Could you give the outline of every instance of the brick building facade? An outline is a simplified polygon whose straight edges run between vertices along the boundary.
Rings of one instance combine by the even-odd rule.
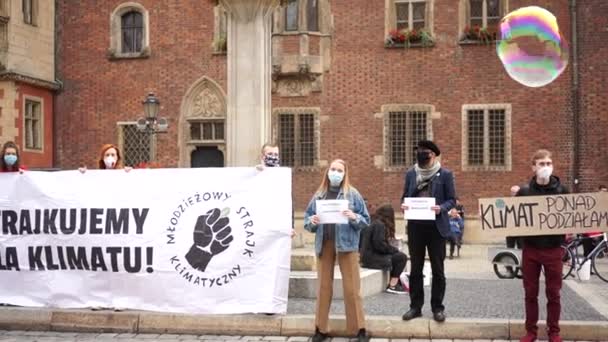
[[[412,164],[414,141],[424,137],[434,139],[442,149],[442,164],[455,172],[457,192],[468,208],[474,208],[478,197],[508,195],[511,184],[522,184],[530,177],[530,155],[538,148],[548,148],[555,152],[556,172],[570,186],[578,174],[581,190],[590,190],[601,182],[608,183],[605,136],[608,105],[608,64],[605,43],[608,39],[608,8],[603,0],[578,1],[579,91],[579,135],[575,131],[573,64],[554,82],[542,88],[525,88],[508,77],[496,55],[495,45],[464,34],[465,27],[478,25],[490,28],[508,11],[527,5],[539,5],[554,13],[565,37],[571,41],[571,1],[537,0],[352,0],[288,0],[273,14],[273,97],[272,136],[281,146],[284,163],[293,166],[296,211],[302,211],[319,182],[321,170],[334,158],[343,158],[350,164],[352,181],[373,205],[389,202],[396,206],[402,191],[404,171]],[[121,1],[57,1],[57,71],[64,87],[56,99],[56,166],[67,169],[94,164],[100,144],[111,142],[119,144],[131,164],[153,157],[166,167],[188,167],[220,162],[225,149],[226,114],[226,19],[223,9],[212,0],[186,0],[175,2],[157,0]],[[169,133],[149,138],[136,131],[132,122],[143,114],[141,102],[148,91],[153,91],[162,103],[160,115],[169,118]],[[426,31],[433,41],[414,41],[406,47],[386,42],[387,35],[396,27]]]

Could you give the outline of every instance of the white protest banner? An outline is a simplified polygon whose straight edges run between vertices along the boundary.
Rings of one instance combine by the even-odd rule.
[[[535,196],[488,198],[479,199],[481,228],[484,235],[496,237],[513,236],[553,235],[587,233],[595,231],[608,231],[608,192],[594,193],[570,194],[547,196]]]
[[[123,170],[90,170],[83,174],[77,171],[6,173],[0,175],[0,302],[22,306],[71,308],[106,307],[172,312],[224,314],[256,312],[286,313],[291,245],[291,171],[287,168],[269,168],[261,172],[251,168],[205,169],[136,169],[127,173]]]

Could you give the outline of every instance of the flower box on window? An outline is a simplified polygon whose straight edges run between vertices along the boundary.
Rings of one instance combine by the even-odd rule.
[[[421,30],[413,30],[405,29],[399,30],[395,29],[390,31],[388,37],[386,38],[385,45],[387,47],[403,47],[407,48],[412,47],[429,47],[434,46],[434,39],[428,30],[423,29]]]
[[[463,31],[462,42],[467,43],[488,44],[493,42],[497,40],[498,34],[496,27],[482,27],[478,25],[473,26],[466,26]]]

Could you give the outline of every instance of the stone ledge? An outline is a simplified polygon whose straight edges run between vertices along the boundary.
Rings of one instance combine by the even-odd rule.
[[[311,336],[314,331],[314,315],[275,315],[271,316],[250,314],[244,315],[203,315],[132,311],[123,312],[14,307],[0,307],[0,329],[15,330],[45,330],[84,332],[168,333],[234,335],[254,335]],[[449,318],[443,323],[438,323],[428,318],[421,318],[406,322],[399,317],[387,316],[366,316],[366,326],[371,335],[378,338],[465,339],[517,339],[524,334],[524,320],[457,318]],[[560,321],[561,335],[566,340],[608,341],[608,322],[576,321]],[[330,333],[335,336],[347,336],[346,327],[346,321],[343,315],[331,315],[330,320]],[[543,320],[539,324],[539,337],[544,338],[545,324]]]
[[[52,312],[50,326],[50,330],[59,331],[92,332],[112,332],[129,333],[138,331],[138,327],[140,312],[124,312],[102,311],[76,310],[56,310]]]
[[[440,339],[444,338],[457,339],[509,339],[509,321],[506,319],[474,319],[476,320],[461,318],[448,318],[445,322],[439,323],[433,320],[429,320],[430,339]]]
[[[10,307],[2,307],[0,310],[0,329],[7,330],[40,330],[45,331],[51,329],[51,324],[52,310],[44,308],[32,308]]]
[[[167,313],[139,312],[138,333],[159,333],[182,334],[207,334],[230,335],[281,335],[281,316],[274,315],[270,316],[262,315],[196,315]]]

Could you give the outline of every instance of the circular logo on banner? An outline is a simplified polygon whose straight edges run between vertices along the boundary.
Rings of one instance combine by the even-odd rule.
[[[242,265],[248,262],[254,255],[256,245],[253,218],[246,206],[238,205],[236,201],[230,200],[230,194],[223,192],[206,192],[193,194],[185,198],[181,202],[171,214],[168,220],[169,224],[166,243],[172,252],[169,261],[178,276],[188,283],[208,288],[225,286],[236,280],[243,272]]]

